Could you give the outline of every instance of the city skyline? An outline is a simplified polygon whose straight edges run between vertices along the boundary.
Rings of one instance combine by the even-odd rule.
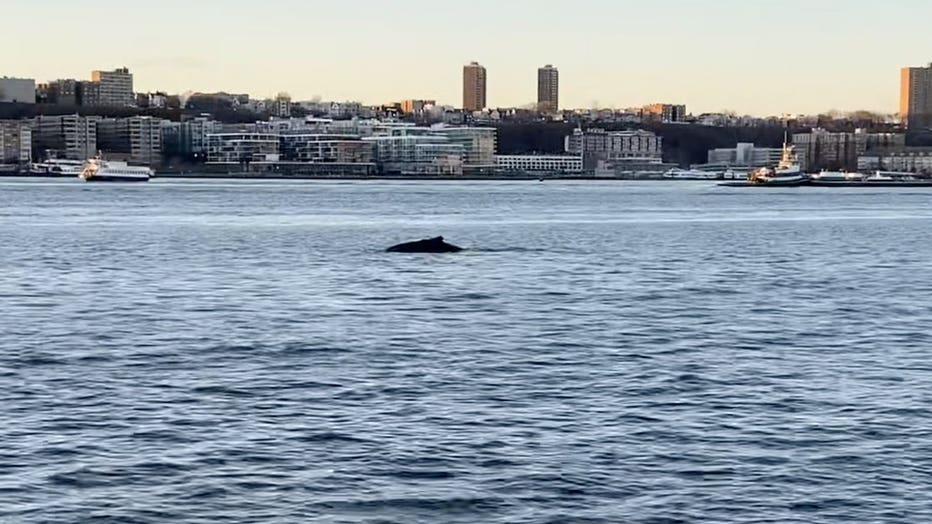
[[[4,49],[15,49],[31,37],[42,36],[41,44],[0,60],[0,75],[34,78],[41,82],[61,78],[87,79],[90,70],[127,67],[134,73],[137,91],[243,92],[262,98],[286,90],[296,99],[358,100],[372,105],[414,98],[435,99],[442,104],[460,106],[463,65],[476,60],[488,69],[488,107],[522,107],[536,103],[536,71],[542,64],[553,63],[561,70],[561,104],[564,108],[635,107],[655,102],[683,103],[694,113],[732,110],[757,116],[862,109],[891,113],[899,110],[899,68],[931,62],[932,36],[922,27],[932,7],[918,0],[893,0],[879,10],[862,1],[827,0],[815,6],[801,0],[746,2],[727,0],[703,4],[674,0],[651,6],[625,1],[582,0],[569,12],[555,2],[520,0],[503,4],[477,0],[470,9],[454,4],[440,9],[425,0],[398,0],[392,11],[353,9],[312,1],[272,0],[265,10],[235,9],[236,1],[205,0],[196,4],[167,0],[161,10],[147,10],[111,0],[89,0],[78,6],[62,0],[49,0],[40,7],[24,0],[13,0],[4,7],[11,27],[0,36]],[[80,36],[89,27],[99,27],[108,38],[87,39]],[[784,38],[788,26],[799,37]],[[378,5],[365,0],[357,0],[360,7]],[[203,25],[212,18],[216,29]]]

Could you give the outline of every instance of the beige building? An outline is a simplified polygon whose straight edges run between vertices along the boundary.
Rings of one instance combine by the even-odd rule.
[[[483,111],[487,106],[487,73],[485,68],[476,62],[472,62],[464,67],[463,74],[463,109],[466,111]]]
[[[99,86],[99,94],[98,105],[109,106],[129,107],[135,105],[135,98],[133,82],[133,76],[127,68],[122,68],[112,71],[92,71],[92,82]]]
[[[902,68],[901,74],[900,116],[909,128],[932,126],[932,62],[928,67]]]
[[[538,104],[538,108],[541,112],[550,113],[556,112],[560,110],[559,97],[559,73],[558,69],[549,64],[538,69],[538,96],[537,100]]]

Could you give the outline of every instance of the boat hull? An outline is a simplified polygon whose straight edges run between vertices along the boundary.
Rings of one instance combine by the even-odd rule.
[[[150,177],[131,177],[111,175],[96,175],[84,179],[85,182],[106,182],[129,183],[148,182]]]

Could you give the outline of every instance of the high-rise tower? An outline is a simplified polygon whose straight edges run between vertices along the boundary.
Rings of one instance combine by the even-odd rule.
[[[487,107],[487,76],[486,69],[475,61],[463,67],[463,109],[467,111],[481,111]]]

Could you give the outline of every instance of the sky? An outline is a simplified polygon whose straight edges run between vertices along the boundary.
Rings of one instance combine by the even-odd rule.
[[[536,100],[536,69],[548,63],[560,68],[562,108],[633,107],[655,102],[684,103],[692,113],[732,110],[742,114],[773,115],[861,109],[892,113],[898,110],[899,68],[932,63],[932,0],[251,0],[4,0],[0,15],[0,75],[33,78],[40,82],[58,78],[89,79],[91,69],[131,68],[137,91],[228,91],[264,98],[286,91],[296,100],[355,100],[374,105],[412,98],[435,99],[441,104],[461,105],[462,65],[475,60],[487,67],[490,107],[526,106]]]

